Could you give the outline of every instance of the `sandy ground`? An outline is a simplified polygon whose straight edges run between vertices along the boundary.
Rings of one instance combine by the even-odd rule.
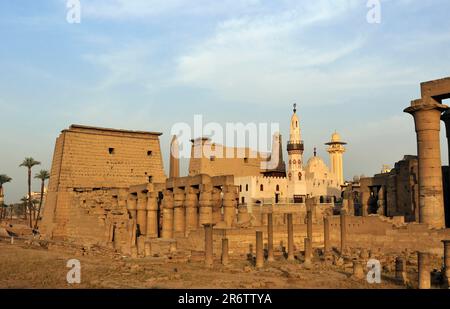
[[[266,265],[263,269],[257,270],[246,260],[231,260],[231,265],[223,267],[218,259],[212,269],[205,268],[202,262],[167,262],[167,260],[154,258],[134,259],[122,257],[75,254],[63,249],[51,250],[25,244],[23,241],[15,241],[13,246],[3,238],[0,242],[0,288],[195,288],[220,288],[231,289],[239,288],[243,289],[254,288],[264,289],[277,288],[404,288],[392,279],[393,274],[383,275],[381,284],[370,284],[363,280],[356,280],[350,277],[352,269],[343,267],[327,266],[322,263],[317,263],[310,269],[306,269],[298,262],[288,262],[282,259]],[[81,284],[69,285],[66,280],[66,275],[69,270],[66,266],[67,261],[74,258],[78,259],[81,264]]]

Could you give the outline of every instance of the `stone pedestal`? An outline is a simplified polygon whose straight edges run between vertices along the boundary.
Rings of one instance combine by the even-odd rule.
[[[311,241],[309,238],[305,238],[304,241],[304,246],[305,262],[304,260],[305,265],[309,266],[311,264],[312,260],[312,250]]]
[[[205,238],[205,264],[208,268],[213,266],[213,224],[204,224]]]
[[[346,215],[347,217],[345,210],[341,210],[340,219],[340,234],[341,244],[340,248],[341,254],[344,253],[347,246],[346,241],[347,236],[346,233],[347,226],[346,221]]]
[[[256,231],[256,267],[258,268],[262,268],[264,265],[264,256],[263,237],[263,232],[261,231]]]
[[[155,192],[148,192],[147,195],[147,203],[146,207],[147,213],[147,227],[146,236],[149,238],[157,238],[159,233],[158,228],[159,230],[158,223],[158,210],[157,193]]]
[[[274,261],[273,242],[273,215],[272,213],[268,213],[267,216],[268,226],[267,224],[268,240],[268,262],[270,262]]]
[[[287,222],[288,242],[288,255],[287,259],[290,261],[293,261],[294,259],[294,240],[293,221],[293,215],[291,214],[287,214]]]
[[[162,204],[163,215],[162,232],[162,238],[167,239],[173,238],[173,230],[174,232],[173,225],[173,206],[174,208],[173,194],[171,191],[167,190],[164,193]]]
[[[429,253],[418,252],[418,275],[419,289],[430,289],[431,287],[430,263],[430,258]]]
[[[431,98],[423,99],[412,101],[411,106],[405,109],[404,111],[411,114],[414,118],[417,137],[418,161],[419,206],[419,222],[427,224],[431,227],[438,228],[445,228],[444,206],[440,146],[440,123],[441,113],[449,108],[446,105],[440,104]]]

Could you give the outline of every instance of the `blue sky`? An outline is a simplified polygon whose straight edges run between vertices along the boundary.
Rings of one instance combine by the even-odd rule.
[[[415,138],[412,117],[402,112],[411,100],[419,97],[419,82],[450,76],[450,2],[446,0],[401,0],[381,1],[382,15],[380,24],[370,24],[366,22],[367,0],[270,1],[256,0],[81,0],[81,24],[69,24],[66,20],[67,9],[65,0],[0,0],[0,95],[1,131],[0,172],[12,176],[13,182],[5,186],[8,203],[17,200],[26,193],[26,171],[18,166],[26,155],[42,161],[42,168],[50,169],[54,142],[60,131],[73,123],[128,129],[160,131],[166,167],[171,126],[178,122],[192,122],[195,114],[202,114],[205,122],[278,122],[286,142],[292,103],[298,103],[307,157],[311,156],[314,146],[318,146],[318,153],[328,162],[324,144],[336,129],[349,144],[345,159],[345,176],[349,179],[358,174],[372,175],[381,169],[382,164],[392,164],[407,154],[416,154]],[[442,133],[442,152],[448,150]],[[34,189],[39,190],[38,182],[33,182]],[[447,155],[443,155],[443,162],[447,165]]]

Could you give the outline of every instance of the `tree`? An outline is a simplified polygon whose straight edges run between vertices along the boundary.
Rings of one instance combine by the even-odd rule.
[[[32,209],[33,209],[31,193],[31,181],[32,167],[36,165],[42,164],[38,161],[37,161],[30,157],[26,158],[25,158],[23,162],[18,166],[22,167],[26,167],[28,171],[28,199],[29,219],[29,224],[31,228],[32,226]]]
[[[1,174],[0,177],[0,196],[3,197],[4,197],[4,192],[3,185],[12,181],[12,178],[4,174]],[[2,198],[0,205],[1,209],[0,210],[0,220],[3,219],[4,211],[3,199]]]
[[[42,170],[34,176],[36,177],[34,178],[42,180],[41,181],[41,185],[40,198],[38,210],[37,215],[35,219],[34,229],[36,229],[38,224],[38,222],[40,215],[41,207],[42,209],[43,200],[45,185],[45,181],[50,178],[50,175],[48,171],[46,170]]]

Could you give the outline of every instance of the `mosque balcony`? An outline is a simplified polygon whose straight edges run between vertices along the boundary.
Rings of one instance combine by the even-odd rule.
[[[302,141],[298,142],[296,142],[294,143],[288,142],[287,146],[287,150],[290,151],[299,150],[303,151],[304,149],[304,142]]]

